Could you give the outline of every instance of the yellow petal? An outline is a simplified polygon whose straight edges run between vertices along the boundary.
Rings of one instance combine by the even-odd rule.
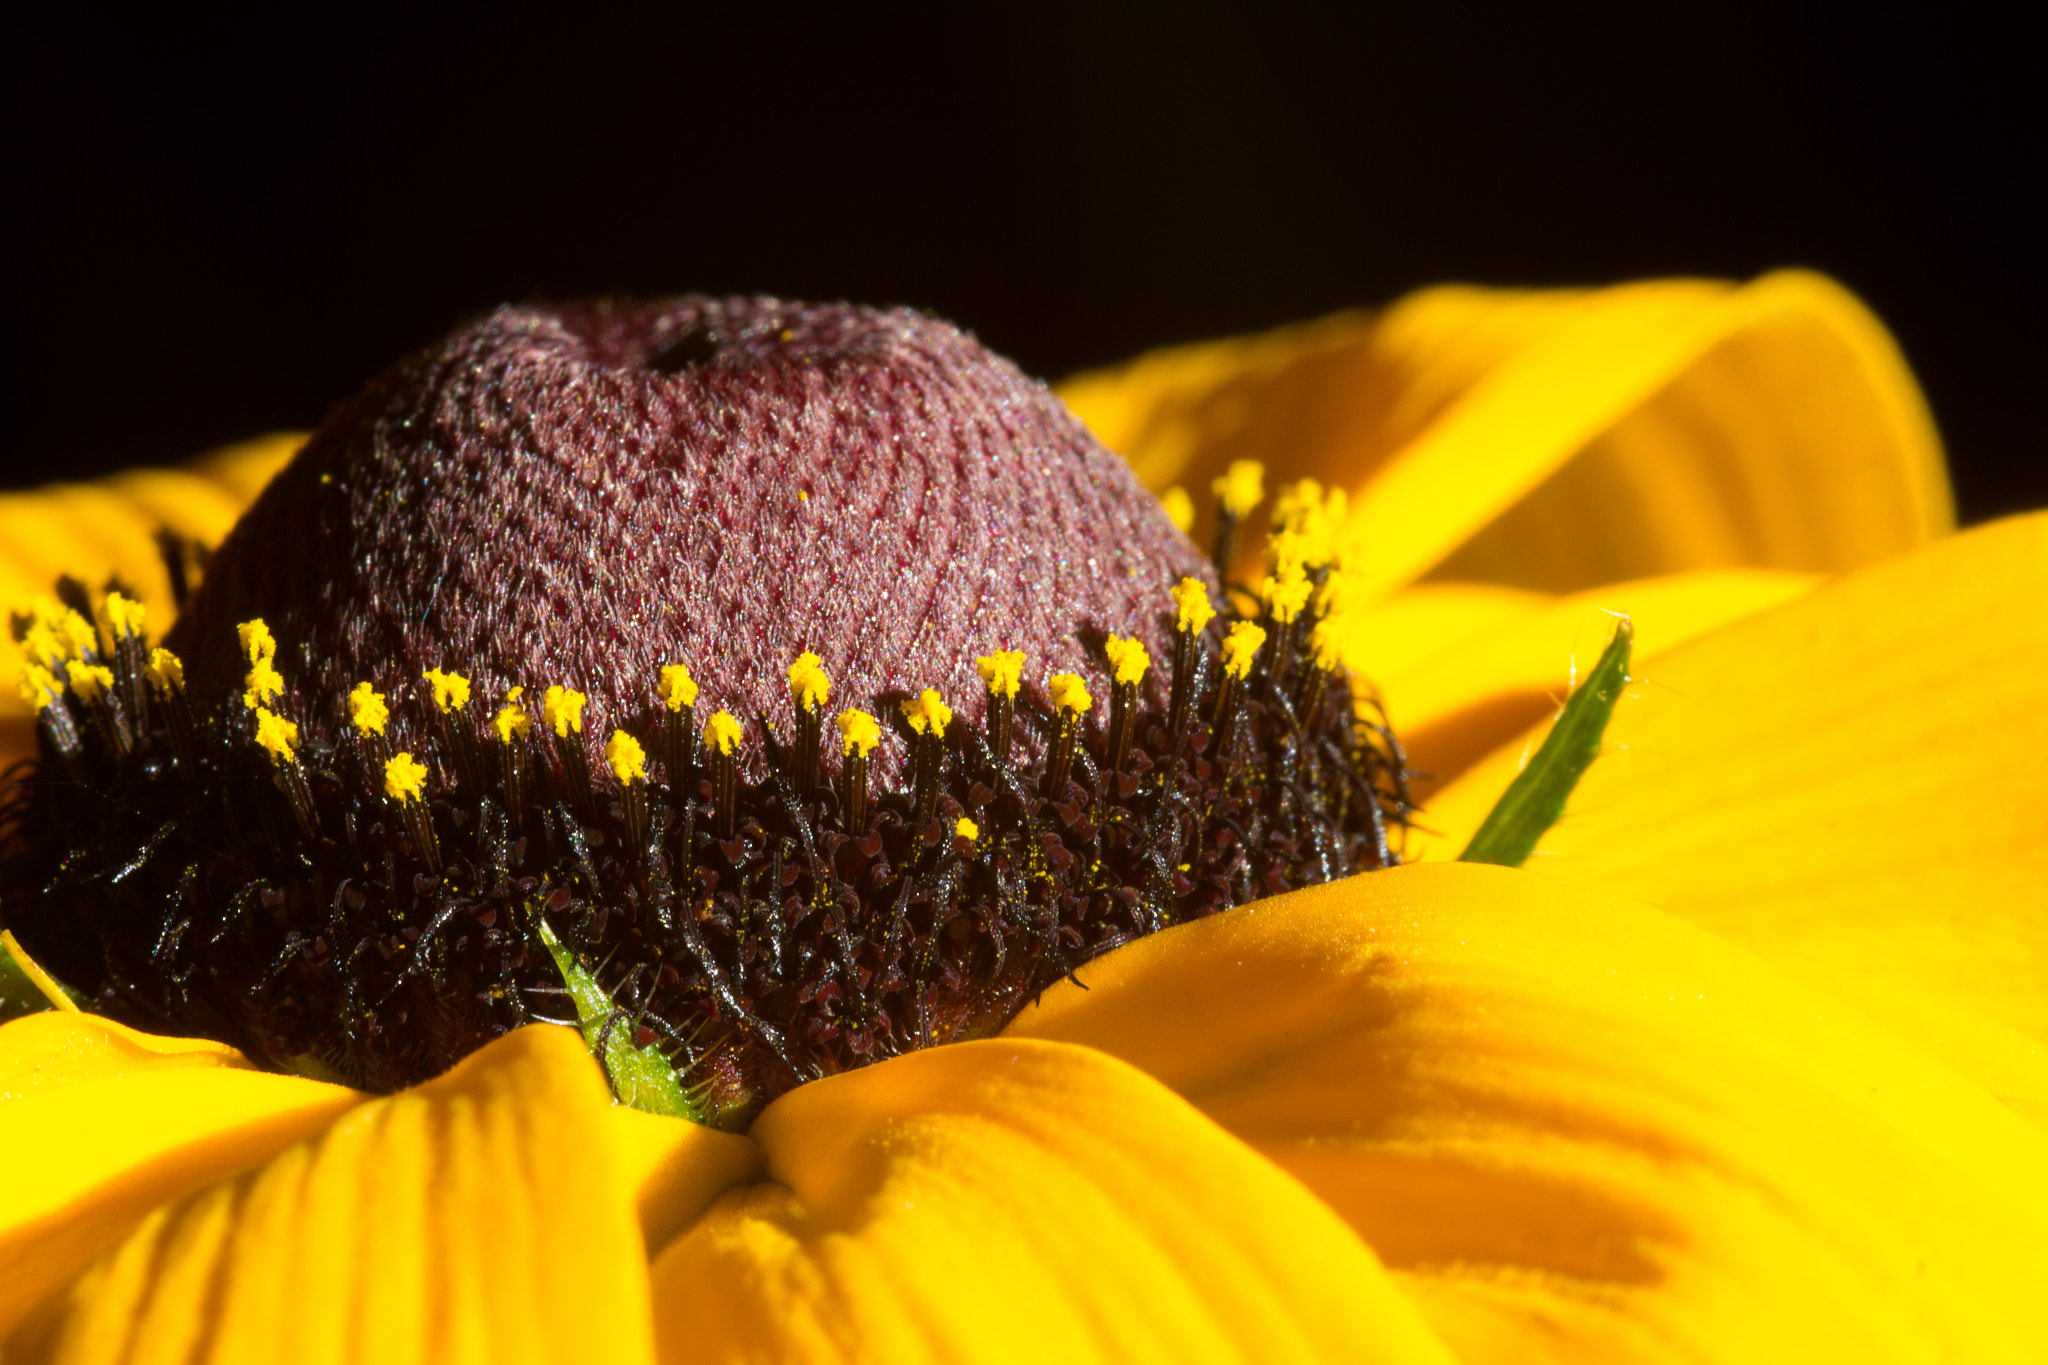
[[[1307,1184],[1360,1232],[1463,1360],[2023,1360],[2048,1352],[2048,1138],[1925,1054],[1724,940],[1659,912],[1522,871],[1444,863],[1403,867],[1277,898],[1145,939],[1079,969],[1086,990],[1059,983],[1005,1033],[1099,1047],[1149,1072]]]
[[[606,1119],[610,1096],[576,1033],[539,1025],[507,1035],[424,1087],[364,1104],[317,1139],[293,1146],[259,1169],[160,1209],[27,1322],[13,1348],[59,1362],[205,1359],[224,1362],[433,1362],[437,1365],[588,1360],[623,1365],[651,1360],[644,1253],[625,1162]]]
[[[757,1178],[766,1156],[746,1136],[723,1132],[682,1120],[615,1105],[606,1115],[629,1185],[636,1190],[636,1204],[644,1243],[649,1256],[661,1250],[706,1210],[716,1197],[732,1187]]]
[[[0,1027],[0,1335],[36,1302],[136,1224],[152,1208],[226,1174],[251,1167],[334,1120],[363,1097],[340,1087],[255,1071],[238,1052],[214,1042],[146,1036],[90,1014],[51,1012],[28,1016]]]
[[[149,610],[151,633],[160,635],[173,618],[168,579],[154,536],[163,526],[205,545],[217,545],[262,486],[304,441],[304,435],[289,432],[242,443],[197,460],[185,470],[135,470],[92,484],[53,485],[35,492],[0,494],[0,616],[50,592],[58,576],[69,574],[98,589],[111,575],[120,577]],[[10,685],[23,660],[10,632],[0,631],[0,678],[11,682],[0,690],[0,768],[35,751],[33,717]]]
[[[1910,375],[1882,326],[1853,298],[1822,277],[1787,271],[1739,288],[1701,281],[1662,281],[1603,290],[1524,293],[1441,287],[1410,296],[1379,315],[1351,314],[1265,336],[1167,351],[1062,384],[1062,397],[1153,486],[1202,486],[1233,458],[1264,459],[1270,483],[1307,476],[1351,490],[1357,586],[1385,591],[1436,569],[1446,578],[1572,591],[1606,582],[1705,567],[1756,567],[1828,572],[1878,561],[1946,531],[1953,519],[1938,441]]]
[[[1456,643],[1404,668],[1380,666],[1377,645],[1387,639],[1390,653],[1414,654],[1392,638],[1397,630],[1416,631],[1422,624],[1404,599],[1414,594],[1446,607],[1453,622],[1461,626],[1474,610],[1506,605],[1482,587],[1423,585],[1347,620],[1347,664],[1377,686],[1416,772],[1429,776],[1414,789],[1426,804],[1433,789],[1535,723],[1553,715],[1581,666],[1590,666],[1612,632],[1616,614],[1630,615],[1636,630],[1636,658],[1644,658],[1803,594],[1819,581],[1816,576],[1775,570],[1708,570],[1613,585],[1559,599],[1528,596],[1517,609],[1489,611],[1486,628],[1464,634]]]
[[[657,1330],[663,1360],[956,1361],[1449,1360],[1355,1236],[1303,1189],[1141,1073],[1091,1050],[1033,1042],[984,1041],[948,1046],[810,1084],[773,1103],[754,1126],[772,1183],[730,1193],[654,1266]]]
[[[1996,1088],[2025,1080],[2001,1056],[2048,1046],[2048,711],[2041,689],[2048,665],[2048,516],[2035,515],[1978,529],[1899,561],[1854,576],[1646,663],[1610,726],[1607,746],[1530,865],[1657,905],[1745,944],[1912,1035]],[[1519,742],[1493,754],[1433,802],[1426,822],[1447,832],[1438,853],[1454,853],[1514,769]],[[2032,1047],[1960,1020],[1936,1023],[1942,1005],[1964,1008],[2034,1041]],[[2048,1118],[2048,1090],[2003,1091],[2031,1112]]]

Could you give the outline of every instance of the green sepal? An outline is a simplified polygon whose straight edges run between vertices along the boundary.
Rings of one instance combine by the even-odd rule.
[[[0,931],[0,1024],[26,1015],[56,1009],[84,1009],[86,1001],[77,992],[59,982],[27,956],[10,931]]]
[[[1505,790],[1458,860],[1518,867],[1526,861],[1543,835],[1563,816],[1567,800],[1589,766],[1598,757],[1606,727],[1627,682],[1633,636],[1631,620],[1623,616],[1596,665],[1569,697],[1542,745]]]
[[[536,918],[539,938],[551,956],[576,1007],[580,1030],[594,1056],[603,1045],[602,1060],[619,1102],[642,1111],[705,1123],[706,1117],[701,1106],[693,1100],[667,1057],[655,1047],[638,1047],[633,1042],[635,1027],[630,1017],[620,1019],[606,1038],[606,1028],[619,1010],[588,968],[560,941],[543,918]]]

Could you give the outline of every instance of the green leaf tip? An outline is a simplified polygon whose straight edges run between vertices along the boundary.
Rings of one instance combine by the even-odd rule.
[[[1519,868],[1528,858],[1543,835],[1558,821],[1573,790],[1599,753],[1604,733],[1628,679],[1633,636],[1632,621],[1622,616],[1600,658],[1583,682],[1571,693],[1543,743],[1503,793],[1458,860]]]
[[[707,1121],[701,1106],[695,1102],[667,1057],[655,1047],[634,1045],[635,1024],[630,1014],[621,1012],[593,975],[557,937],[542,917],[536,917],[539,938],[553,959],[577,1011],[579,1027],[593,1055],[600,1058],[618,1101],[632,1108],[700,1123]]]

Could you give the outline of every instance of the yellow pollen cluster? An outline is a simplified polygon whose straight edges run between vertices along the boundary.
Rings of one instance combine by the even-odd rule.
[[[980,831],[977,824],[971,819],[963,816],[956,821],[955,830],[956,835],[971,842],[978,840]]]
[[[517,704],[525,691],[522,687],[514,686],[508,690],[505,703],[497,713],[492,723],[495,733],[502,744],[510,745],[516,737],[525,737],[530,731],[530,719],[524,709]]]
[[[1185,535],[1192,529],[1195,511],[1192,499],[1184,487],[1175,484],[1160,494],[1160,506],[1171,522]]]
[[[39,713],[57,700],[60,690],[60,685],[55,676],[46,668],[34,662],[23,665],[19,682],[20,695]]]
[[[270,753],[275,761],[282,765],[294,760],[299,728],[296,724],[279,716],[266,708],[255,708],[256,722],[255,742]]]
[[[679,663],[662,667],[660,674],[660,694],[663,702],[669,712],[678,712],[686,707],[694,707],[699,690],[686,665]]]
[[[421,676],[432,685],[434,701],[441,712],[459,711],[466,707],[471,691],[470,681],[462,675],[437,669],[428,669]]]
[[[572,731],[580,734],[582,730],[582,710],[587,699],[581,692],[553,684],[546,691],[543,698],[543,716],[558,739],[565,739]]]
[[[1048,690],[1056,708],[1078,715],[1085,713],[1092,706],[1092,699],[1082,679],[1077,674],[1064,673],[1055,675],[1049,680]]]
[[[1216,614],[1206,591],[1206,586],[1196,578],[1188,577],[1183,579],[1170,591],[1177,607],[1176,630],[1180,632],[1201,632]]]
[[[706,723],[705,736],[708,743],[722,755],[729,756],[734,753],[743,735],[741,724],[728,712],[721,707]]]
[[[348,698],[351,725],[360,733],[383,735],[390,714],[384,696],[376,692],[369,681],[356,683]]]
[[[95,649],[98,643],[96,633],[92,625],[79,612],[66,610],[57,622],[57,628],[64,637],[67,657],[78,658]]]
[[[1026,657],[1023,651],[997,651],[989,655],[976,658],[976,668],[991,694],[1014,699],[1020,693],[1022,672]]]
[[[277,647],[274,637],[264,621],[259,618],[237,624],[237,634],[246,659],[253,664],[274,659]]]
[[[1226,637],[1222,650],[1225,671],[1241,681],[1249,675],[1254,657],[1266,640],[1266,631],[1250,621],[1240,621],[1233,624]]]
[[[176,655],[167,649],[159,647],[151,650],[146,667],[147,677],[158,693],[166,697],[183,690],[185,683],[182,662]]]
[[[421,800],[429,769],[407,752],[400,752],[385,764],[384,790],[387,797],[397,801],[402,805]]]
[[[1343,642],[1345,626],[1342,618],[1333,616],[1320,619],[1309,635],[1309,645],[1318,667],[1326,671],[1336,671],[1342,666]]]
[[[880,729],[877,719],[867,712],[856,709],[850,709],[837,716],[837,723],[841,736],[843,755],[865,757],[872,753],[879,741]]]
[[[254,662],[245,679],[244,704],[251,709],[259,708],[282,693],[283,680],[268,657]]]
[[[1314,586],[1298,563],[1284,566],[1279,575],[1266,577],[1261,586],[1261,597],[1268,611],[1277,622],[1291,623],[1307,605]]]
[[[645,753],[642,745],[625,731],[615,729],[605,745],[605,753],[608,764],[621,784],[628,784],[646,777]]]
[[[830,687],[829,679],[822,669],[822,660],[813,652],[803,651],[788,669],[788,681],[793,704],[799,711],[816,712],[826,704]]]
[[[62,665],[67,656],[67,650],[48,620],[38,617],[31,625],[22,640],[23,647],[31,661],[47,669],[54,669]]]
[[[72,661],[67,666],[68,681],[72,690],[84,701],[91,703],[113,687],[114,679],[111,670],[101,666],[89,665],[79,661]]]
[[[1330,563],[1335,558],[1338,535],[1348,514],[1348,497],[1342,488],[1323,489],[1316,480],[1305,478],[1283,490],[1275,501],[1274,522],[1278,535],[1289,536],[1293,554],[1310,569]]]
[[[1143,643],[1135,638],[1128,639],[1111,635],[1106,642],[1105,652],[1111,666],[1114,680],[1116,684],[1140,684],[1150,665],[1149,655]]]
[[[1212,489],[1225,511],[1240,518],[1256,508],[1263,499],[1264,464],[1251,460],[1237,460],[1230,464],[1223,475],[1214,480]]]
[[[917,697],[900,704],[902,713],[915,733],[943,737],[953,714],[936,689],[927,688]]]
[[[142,635],[145,609],[142,604],[118,592],[109,592],[102,605],[102,612],[108,636],[117,642],[123,638]]]

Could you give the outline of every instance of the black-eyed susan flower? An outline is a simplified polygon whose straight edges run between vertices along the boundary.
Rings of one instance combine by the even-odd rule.
[[[223,548],[171,640],[202,743],[242,695],[253,661],[237,620],[264,619],[278,642],[266,748],[249,734],[265,837],[293,838],[288,758],[326,829],[316,744],[348,762],[360,735],[349,700],[366,677],[406,755],[433,753],[415,796],[374,795],[397,866],[443,913],[456,896],[417,863],[420,844],[473,861],[489,813],[518,807],[538,843],[548,819],[593,847],[587,887],[637,784],[702,771],[690,847],[760,857],[761,791],[798,769],[799,708],[838,703],[820,774],[787,802],[819,822],[850,820],[856,772],[879,829],[929,814],[928,856],[965,865],[1013,831],[1019,796],[1088,817],[1142,787],[1149,734],[1186,764],[1271,763],[1270,707],[1366,675],[1429,777],[1427,810],[1388,835],[1410,861],[1133,936],[1048,984],[995,1036],[906,1051],[787,1088],[742,1135],[610,1105],[650,1056],[696,1104],[748,1093],[735,1053],[640,1000],[594,917],[542,908],[555,1018],[484,1044],[443,1076],[377,1099],[305,1074],[333,1055],[265,1056],[302,1074],[256,1070],[241,1053],[64,1009],[0,1027],[0,1325],[25,1357],[363,1358],[2030,1358],[2048,1334],[2033,1291],[2048,1243],[2038,616],[2048,539],[2038,517],[1918,548],[1946,528],[1938,456],[1908,380],[1866,315],[1811,278],[1504,298],[1442,291],[1374,319],[1184,351],[1071,385],[1069,400],[1154,486],[1223,482],[1201,554],[1162,553],[1132,619],[1095,618],[1064,645],[1000,614],[995,587],[1056,597],[1085,551],[1014,565],[919,600],[982,604],[978,637],[941,651],[949,666],[875,681],[905,650],[836,655],[826,637],[776,638],[774,616],[713,612],[716,639],[663,634],[663,594],[639,595],[568,534],[493,564],[463,565],[418,504],[421,485],[373,502],[393,545],[424,545],[426,583],[472,569],[537,599],[609,591],[637,631],[586,657],[631,657],[631,671],[592,669],[542,626],[395,613],[375,631],[293,623],[288,592],[221,613],[218,656],[188,646]],[[1446,861],[1477,828],[1534,738],[1521,734],[1607,637],[1599,607],[1629,612],[1642,659],[1573,809],[1521,872]],[[123,562],[52,564],[51,507],[108,508],[142,487],[185,542],[214,543],[219,533],[161,496],[179,475],[0,509],[45,575],[114,573],[150,601],[170,570]],[[431,693],[402,694],[427,667],[506,699],[495,720],[474,719],[489,784],[474,804]],[[17,736],[62,704],[84,765],[111,742],[67,679],[33,658]],[[633,417],[594,378],[559,420],[600,442]],[[790,619],[840,610],[831,565],[773,584]],[[829,501],[831,483],[709,512],[756,527]],[[23,636],[129,684],[39,613]],[[386,1011],[434,962],[394,946]],[[1135,689],[1131,767],[1116,766],[1117,688]],[[1308,478],[1349,505],[1320,527],[1303,513]],[[1258,525],[1252,472],[1274,485],[1276,537]],[[585,726],[585,812],[563,754]],[[530,726],[513,689],[560,687]],[[631,523],[630,509],[592,497],[592,527]],[[432,808],[427,835],[404,831],[403,811]]]

